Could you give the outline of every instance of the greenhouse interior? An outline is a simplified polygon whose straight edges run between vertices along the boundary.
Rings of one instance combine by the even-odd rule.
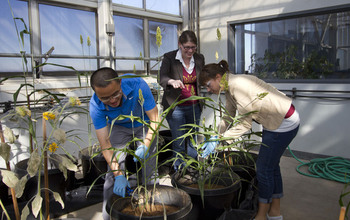
[[[48,219],[105,220],[109,219],[228,220],[313,220],[348,219],[350,203],[350,118],[347,111],[350,107],[350,0],[323,0],[313,1],[291,0],[268,0],[262,1],[234,0],[1,0],[0,5],[0,66],[0,166],[1,170],[0,195],[1,219]]]

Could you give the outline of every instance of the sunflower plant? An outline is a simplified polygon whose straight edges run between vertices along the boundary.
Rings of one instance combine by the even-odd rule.
[[[4,159],[7,164],[10,164],[11,156],[11,149],[21,145],[18,140],[19,135],[15,135],[14,129],[18,129],[22,133],[26,130],[30,135],[30,140],[29,157],[27,165],[26,174],[20,177],[10,169],[1,171],[3,181],[9,188],[14,189],[17,198],[21,197],[25,188],[27,180],[32,177],[38,176],[37,194],[29,200],[23,209],[21,215],[21,219],[26,219],[30,212],[29,206],[32,213],[36,218],[40,212],[40,216],[49,216],[48,202],[49,191],[53,194],[54,199],[61,204],[62,210],[64,207],[64,203],[59,193],[55,192],[49,189],[48,180],[48,169],[53,168],[59,169],[63,174],[66,180],[68,170],[76,172],[78,170],[75,159],[64,147],[65,144],[68,140],[74,142],[69,138],[77,136],[71,131],[66,131],[61,128],[65,119],[69,118],[75,114],[80,114],[83,108],[79,107],[81,103],[78,97],[69,97],[60,102],[57,106],[47,111],[33,113],[30,109],[25,106],[19,106],[5,114],[0,120],[2,122],[7,122],[4,129],[0,152],[0,156]],[[45,192],[46,214],[42,214],[42,204],[44,200],[41,195],[41,192]],[[42,123],[42,136],[37,131],[39,121]],[[40,184],[41,180],[45,182],[44,187]],[[42,171],[44,174],[44,181],[42,178]],[[59,148],[62,153],[57,153]]]

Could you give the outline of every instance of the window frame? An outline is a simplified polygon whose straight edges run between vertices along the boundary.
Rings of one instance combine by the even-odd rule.
[[[345,12],[350,12],[350,4],[347,5],[337,6],[301,11],[275,15],[274,15],[257,18],[253,18],[231,21],[227,23],[228,35],[228,61],[230,70],[235,74],[244,74],[242,73],[236,73],[236,63],[235,26],[240,25],[257,23],[266,22],[281,21],[283,20],[304,17],[320,15]],[[263,80],[272,83],[317,83],[350,83],[350,78],[348,79],[265,79]]]
[[[87,11],[95,13],[96,27],[95,29],[96,33],[96,55],[93,59],[97,61],[97,68],[99,68],[103,59],[109,59],[110,57],[101,56],[99,35],[100,31],[104,31],[104,27],[99,27],[98,18],[98,0],[81,0],[77,2],[68,2],[64,0],[51,1],[47,0],[33,0],[31,1],[23,0],[28,2],[28,15],[35,14],[39,15],[39,4],[43,4],[53,6],[71,9]],[[179,31],[182,27],[183,19],[182,14],[182,10],[180,10],[180,15],[169,14],[165,13],[148,10],[121,5],[110,2],[110,9],[114,15],[137,18],[142,19],[144,23],[150,21],[162,22],[172,24],[176,24]],[[30,44],[31,52],[26,54],[30,67],[28,76],[32,76],[31,59],[32,56],[42,62],[44,61],[46,51],[42,51],[41,45],[40,24],[40,18],[32,18],[32,22],[27,25],[32,33],[30,40]],[[56,70],[41,72],[42,75],[55,77],[72,76],[76,75],[75,71],[68,70],[66,71]],[[67,54],[56,55],[53,53],[50,57],[51,58],[86,59],[84,58],[91,59],[91,57],[87,58],[87,55],[81,56],[74,56]],[[5,72],[0,72],[0,77],[12,76],[21,74],[23,72],[13,72],[9,73]],[[144,55],[148,53],[149,55],[149,48],[144,43]],[[147,65],[143,65],[146,67],[138,72],[145,73],[147,70]],[[144,32],[148,34],[148,25],[144,25]],[[0,54],[0,57],[7,57],[6,54]],[[113,60],[121,58],[119,57],[115,57],[114,55]],[[182,6],[182,1],[179,0],[179,5]],[[147,58],[157,60],[157,57]],[[16,57],[21,58],[19,52]],[[33,39],[33,35],[39,36]],[[143,39],[147,42],[148,42],[148,39]]]

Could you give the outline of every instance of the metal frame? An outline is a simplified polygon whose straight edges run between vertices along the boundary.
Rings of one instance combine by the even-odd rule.
[[[144,51],[145,59],[144,71],[148,74],[151,73],[149,60],[159,60],[159,57],[151,58],[149,49],[148,20],[176,24],[180,27],[183,22],[183,18],[180,11],[180,15],[174,15],[147,10],[146,9],[146,0],[144,0],[144,9],[115,4],[110,0],[77,0],[73,1],[69,0],[24,0],[28,2],[28,15],[30,23],[29,27],[32,34],[30,40],[31,48],[31,53],[24,55],[29,58],[33,57],[32,66],[35,66],[42,63],[42,58],[46,58],[47,54],[42,54],[41,44],[39,12],[39,4],[44,4],[81,10],[92,11],[96,13],[96,44],[97,56],[89,56],[59,55],[50,55],[51,58],[95,59],[97,59],[97,66],[99,67],[101,63],[107,60],[113,61],[108,64],[112,67],[115,66],[115,60],[138,60],[140,57],[135,57],[115,56],[114,43],[113,36],[109,36],[107,42],[103,39],[106,39],[105,27],[100,20],[108,20],[107,16],[112,16],[112,14],[117,14],[123,16],[142,18],[144,22]],[[0,53],[0,57],[22,57],[21,53]],[[110,52],[103,51],[101,52],[101,44],[108,44],[109,41],[109,45],[103,47],[111,48]],[[104,7],[109,8],[110,14],[104,11],[102,16],[99,12],[102,11],[100,7]],[[36,78],[40,77],[39,73],[40,69],[36,69],[33,74]],[[0,72],[0,76],[8,76],[9,74]],[[179,0],[179,7],[181,7],[182,0]]]
[[[235,40],[235,31],[234,26],[237,25],[247,24],[261,22],[266,22],[279,20],[283,19],[287,19],[296,18],[302,16],[320,15],[327,13],[334,13],[346,11],[350,11],[350,4],[339,7],[335,6],[333,7],[321,8],[313,10],[308,10],[290,13],[279,15],[275,15],[257,18],[251,19],[245,19],[233,21],[227,23],[228,37],[228,54],[229,54],[228,58],[229,68],[235,70],[236,66],[235,59],[236,61],[235,52],[235,47],[236,49]],[[300,80],[296,79],[285,80],[271,79],[264,79],[265,81],[273,83],[275,82],[282,83],[289,83],[293,82],[304,83],[310,83],[310,79],[304,79]],[[321,80],[313,79],[312,82],[315,83],[349,83],[350,79],[342,80],[337,80],[333,79]]]

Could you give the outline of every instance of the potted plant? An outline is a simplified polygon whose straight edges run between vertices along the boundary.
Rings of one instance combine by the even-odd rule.
[[[233,140],[229,138],[220,137],[220,133],[216,127],[216,114],[219,113],[219,120],[229,120],[234,125],[243,117],[254,112],[249,112],[244,115],[238,115],[234,117],[228,114],[226,108],[221,104],[220,95],[217,101],[207,98],[204,99],[214,104],[206,104],[206,106],[212,109],[214,113],[214,121],[208,126],[205,125],[205,119],[203,119],[202,125],[198,125],[192,124],[183,126],[192,127],[192,129],[181,138],[189,138],[194,146],[196,146],[198,152],[201,152],[205,142],[198,141],[198,136],[201,136],[205,140],[217,142],[220,144],[216,147],[217,152],[211,154],[206,158],[200,158],[197,160],[185,157],[182,158],[184,162],[182,172],[173,175],[172,180],[173,185],[179,187],[191,186],[193,182],[197,182],[198,188],[196,194],[200,195],[202,207],[198,212],[201,219],[210,216],[209,218],[217,218],[226,208],[226,211],[239,205],[239,198],[242,191],[241,185],[245,182],[250,182],[255,174],[255,160],[244,160],[252,157],[248,150],[260,143],[251,138],[257,133],[251,132],[243,138]],[[232,179],[231,184],[237,187],[232,187],[232,191],[226,190],[229,193],[233,193],[232,197],[226,199],[226,204],[221,205],[221,213],[218,209],[216,215],[214,210],[205,213],[210,203],[206,204],[206,190],[217,187],[210,184],[220,182],[221,177],[223,183],[225,179]],[[227,80],[223,75],[220,87],[224,89],[227,87]],[[217,173],[227,173],[227,176],[217,176]],[[263,98],[265,94],[261,94],[256,98]],[[251,180],[243,173],[252,176]],[[253,163],[245,165],[249,161]],[[219,203],[215,203],[217,206]],[[235,174],[240,173],[240,175]]]
[[[112,218],[121,219],[139,219],[137,218],[146,219],[162,219],[166,217],[168,219],[186,219],[188,214],[192,207],[192,204],[190,198],[187,193],[180,189],[174,189],[173,187],[157,185],[155,180],[153,185],[147,185],[147,183],[151,181],[149,179],[143,180],[144,184],[138,184],[143,181],[139,179],[137,181],[138,185],[132,189],[134,191],[128,197],[122,198],[116,195],[112,195],[107,204],[107,209]],[[157,128],[153,128],[145,121],[142,118],[133,116],[121,115],[112,122],[112,126],[116,120],[123,120],[128,117],[131,120],[140,122],[149,129],[153,129],[153,135],[151,143],[155,142],[157,146],[159,142],[158,137],[159,130],[163,125],[166,116],[171,108],[170,108],[162,112]],[[155,176],[150,178],[158,179],[160,177],[157,171],[159,167],[165,164],[171,163],[174,159],[170,159],[158,164],[158,158],[159,154],[165,153],[171,150],[164,146],[162,148],[158,148],[156,153],[145,160],[138,163],[136,170],[136,177],[139,178],[138,173],[144,168],[149,160],[156,160],[156,165]],[[130,149],[121,149],[132,156],[136,156],[134,150]],[[136,141],[143,141],[137,138],[132,139],[128,145],[132,145]],[[127,212],[123,209],[128,206],[130,212]],[[171,205],[173,208],[168,209]],[[174,103],[171,107],[175,107]],[[118,149],[114,149],[117,153]],[[172,209],[178,209],[175,211]]]
[[[40,192],[45,191],[45,216],[49,216],[49,192],[51,192],[56,201],[61,203],[62,209],[64,206],[64,192],[58,193],[53,190],[55,185],[59,184],[60,186],[55,188],[64,190],[64,179],[67,178],[67,170],[77,171],[77,167],[74,162],[75,158],[62,147],[64,143],[71,135],[72,131],[65,131],[60,128],[64,120],[73,114],[76,114],[74,110],[69,111],[68,107],[80,105],[80,100],[75,97],[70,97],[68,101],[53,109],[43,112],[41,117],[34,117],[31,110],[24,106],[19,106],[14,110],[7,112],[5,116],[1,118],[1,122],[7,119],[20,123],[19,129],[23,131],[27,130],[33,140],[29,159],[19,162],[16,167],[17,173],[9,170],[2,172],[3,182],[11,188],[15,188],[17,198],[21,197],[24,190],[32,190],[33,185],[29,184],[34,184],[34,189],[26,199],[29,199],[22,212],[22,218],[26,218],[30,213],[28,204],[31,204],[33,216],[43,215],[42,210],[43,197]],[[8,141],[5,146],[9,152],[11,149],[10,144],[15,142],[16,138],[10,128],[6,127],[5,137]],[[36,122],[42,119],[42,124],[43,136],[39,136],[36,130]],[[61,177],[57,182],[49,181],[49,174],[52,173]],[[51,129],[47,136],[47,130],[46,125],[47,121],[51,124]],[[64,153],[64,155],[54,153],[59,147]],[[51,168],[57,168],[52,170]]]
[[[172,185],[185,191],[190,194],[194,207],[191,213],[191,219],[215,219],[221,215],[226,210],[231,210],[231,204],[241,187],[241,178],[229,167],[224,165],[218,153],[214,153],[207,158],[199,158],[198,160],[188,157],[179,155],[184,162],[181,171],[174,174],[171,179],[172,181]],[[204,143],[197,142],[192,138],[198,135],[208,136],[210,137],[213,133],[204,126],[197,126],[203,130],[198,129],[190,131],[184,135],[192,140],[193,146],[195,146],[200,153]],[[194,127],[197,125],[190,125]]]

